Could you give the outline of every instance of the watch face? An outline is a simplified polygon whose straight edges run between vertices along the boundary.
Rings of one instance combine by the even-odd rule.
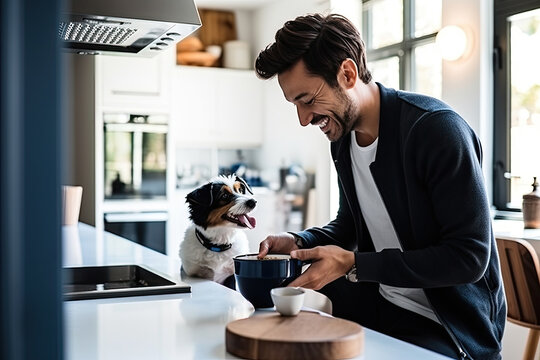
[[[348,281],[353,282],[358,282],[358,280],[356,274],[356,268],[354,265],[353,268],[347,273],[346,277]]]
[[[301,249],[304,247],[303,239],[299,236],[292,232],[287,232],[292,235],[293,235],[295,240],[294,241],[297,247]]]
[[[303,239],[300,237],[296,235],[294,235],[295,237],[295,243],[299,249],[303,248],[304,244],[303,243]]]

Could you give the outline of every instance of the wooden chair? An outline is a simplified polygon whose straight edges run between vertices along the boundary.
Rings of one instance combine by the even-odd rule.
[[[526,360],[533,360],[538,344],[540,336],[540,264],[538,256],[531,244],[524,240],[510,238],[496,237],[497,245],[499,253],[503,280],[506,296],[508,309],[507,318],[510,322],[529,328],[529,333],[523,359]]]

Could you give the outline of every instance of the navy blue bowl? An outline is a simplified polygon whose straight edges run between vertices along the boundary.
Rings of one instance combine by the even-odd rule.
[[[237,288],[241,294],[257,308],[265,308],[274,306],[269,291],[274,288],[285,286],[301,274],[303,262],[297,259],[292,259],[289,255],[277,254],[269,254],[263,259],[257,259],[257,254],[247,254],[238,256],[234,258],[235,276]]]

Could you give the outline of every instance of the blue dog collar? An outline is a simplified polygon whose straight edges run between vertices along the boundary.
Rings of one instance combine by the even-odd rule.
[[[222,252],[228,250],[232,247],[232,244],[215,244],[213,243],[207,238],[197,229],[195,229],[196,236],[199,242],[207,249],[214,252]]]

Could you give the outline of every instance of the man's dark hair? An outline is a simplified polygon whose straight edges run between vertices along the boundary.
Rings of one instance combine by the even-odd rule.
[[[277,31],[275,37],[275,42],[261,51],[255,63],[257,75],[261,78],[268,79],[287,70],[299,60],[303,60],[309,72],[324,78],[331,87],[337,87],[337,72],[344,59],[351,58],[357,65],[360,79],[366,84],[370,82],[372,77],[366,66],[365,46],[357,29],[348,19],[343,16],[335,14],[324,16],[316,14],[297,17],[295,20],[287,21],[282,28]]]

